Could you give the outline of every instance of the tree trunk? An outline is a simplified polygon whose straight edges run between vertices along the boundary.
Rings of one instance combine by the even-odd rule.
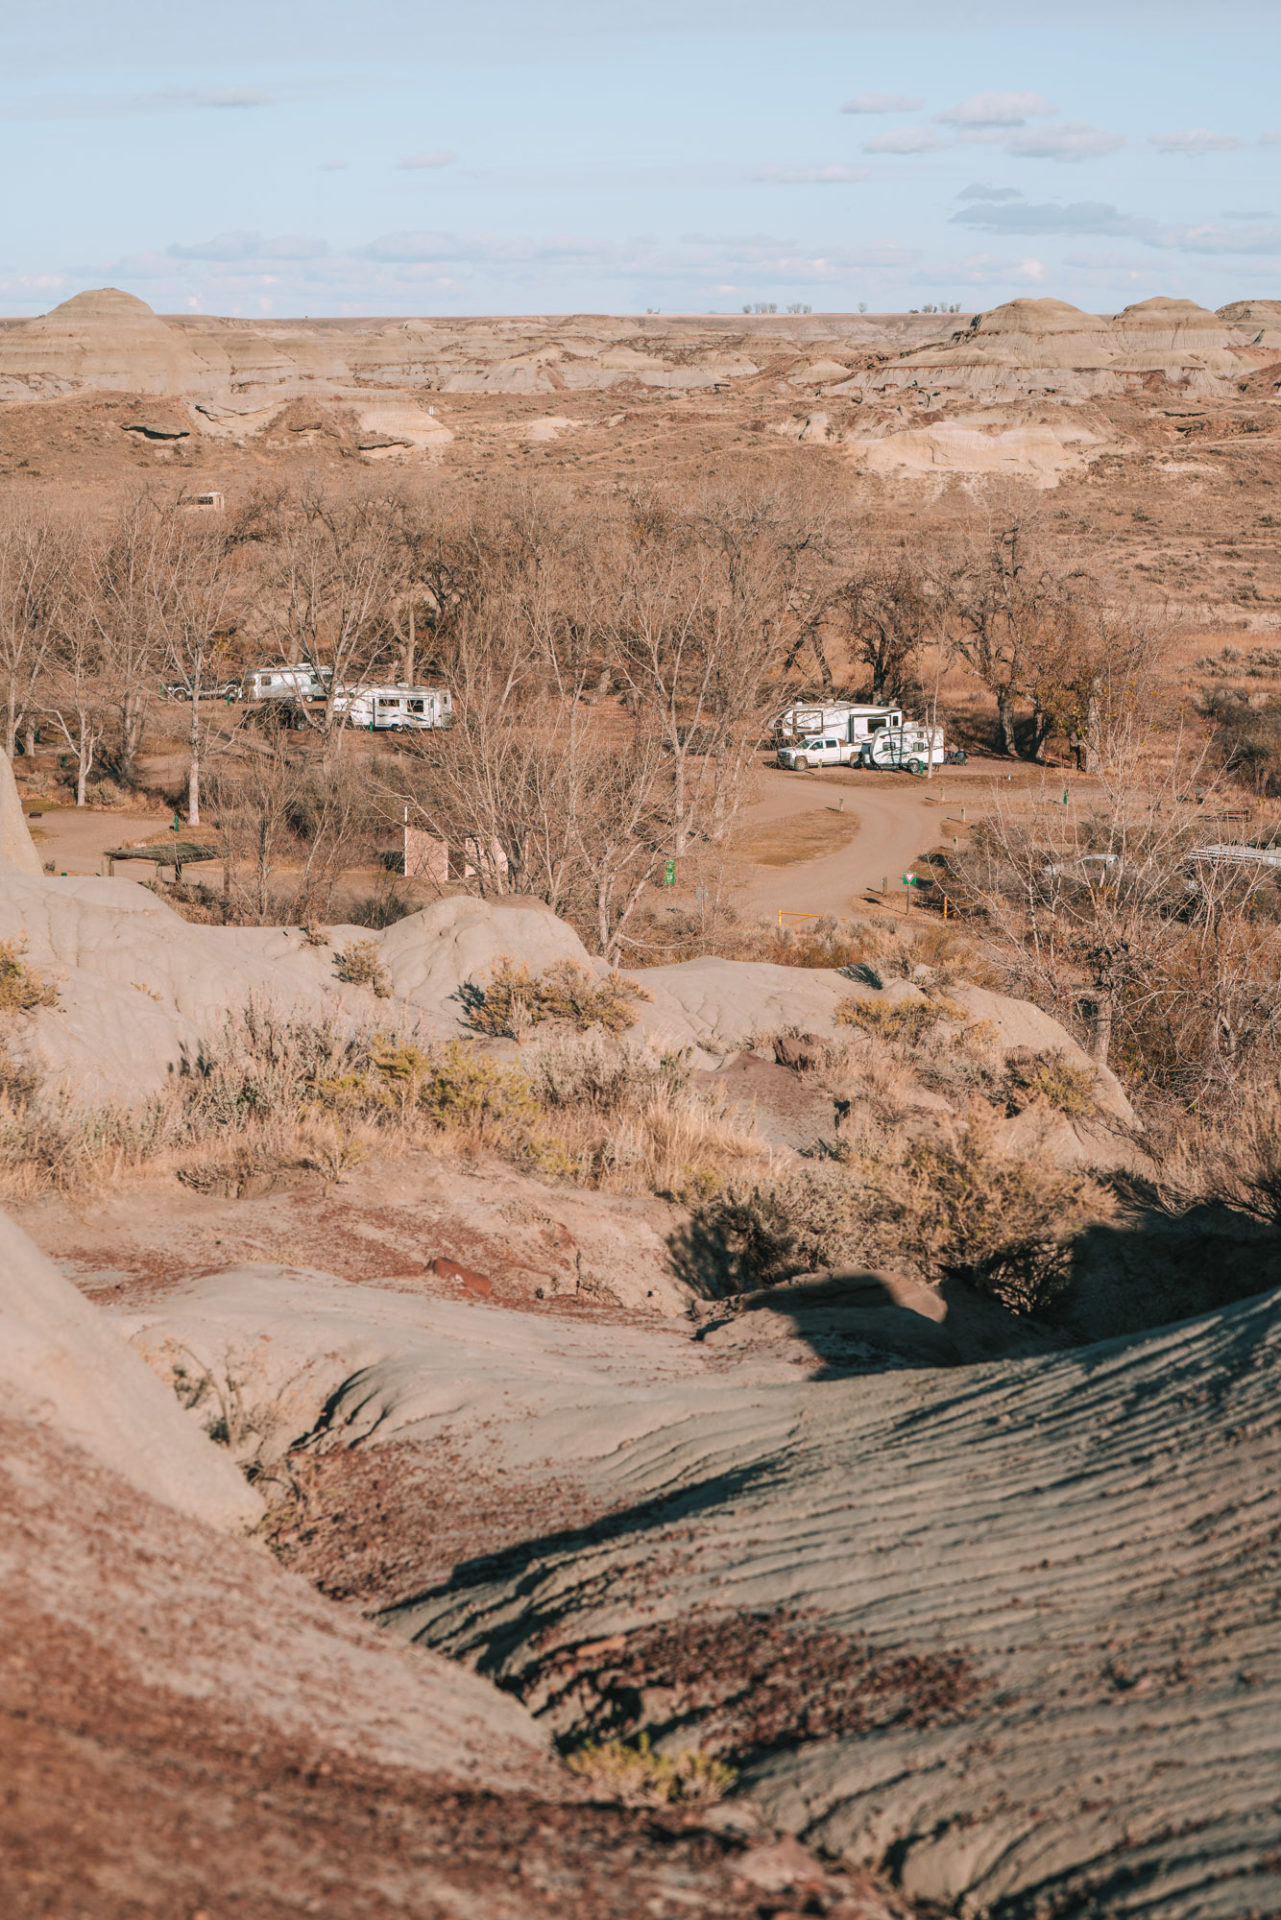
[[[34,760],[37,742],[37,729],[34,719],[27,717],[24,733],[24,754],[30,759]]]
[[[1017,757],[1012,696],[1007,690],[997,690],[996,697],[1000,738],[1003,752],[1010,757]]]
[[[15,698],[11,689],[7,705],[5,719],[5,736],[4,749],[11,764],[16,756],[16,745],[19,721]]]
[[[1109,989],[1098,989],[1083,1005],[1090,1023],[1090,1037],[1088,1049],[1091,1058],[1100,1066],[1107,1066],[1112,1032],[1114,1008],[1114,993]]]
[[[408,619],[408,633],[404,649],[403,666],[403,679],[405,685],[414,685],[416,652],[415,611],[411,598]]]

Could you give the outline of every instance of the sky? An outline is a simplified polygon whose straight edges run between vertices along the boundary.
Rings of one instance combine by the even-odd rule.
[[[248,316],[737,311],[759,301],[826,311],[988,308],[1016,296],[1053,296],[1102,313],[1162,293],[1217,307],[1236,298],[1281,298],[1281,4],[1273,0],[732,0],[225,0],[205,9],[171,0],[5,0],[0,12],[0,313],[38,314],[85,287],[120,286],[161,310]]]

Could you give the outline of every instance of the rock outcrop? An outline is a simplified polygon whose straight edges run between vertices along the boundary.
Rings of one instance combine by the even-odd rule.
[[[470,1031],[463,987],[484,981],[498,960],[513,960],[537,973],[561,961],[602,972],[574,930],[535,900],[445,898],[375,935],[360,927],[335,927],[316,943],[299,929],[204,926],[186,922],[150,890],[121,879],[30,878],[14,873],[0,886],[0,937],[25,937],[31,963],[58,985],[58,1005],[26,1016],[27,1044],[50,1089],[81,1099],[134,1102],[156,1091],[250,1002],[288,1017],[398,1022],[431,1037],[458,1037]],[[633,973],[643,997],[636,1003],[637,1035],[660,1052],[691,1048],[694,1065],[713,1068],[754,1041],[790,1026],[832,1036],[839,1005],[849,999],[920,1000],[922,988],[901,979],[879,989],[832,971],[708,958]],[[1056,1021],[1032,1008],[991,993],[977,993],[975,1012],[1010,1047],[1058,1048],[1076,1065],[1089,1065],[1080,1047]],[[390,984],[386,998],[337,979],[337,956],[355,940],[372,943]],[[1117,1082],[1105,1069],[1098,1077],[1104,1107],[1128,1125],[1134,1118]]]
[[[395,1633],[479,1667],[566,1739],[650,1736],[662,1752],[694,1745],[739,1767],[739,1785],[772,1824],[854,1864],[893,1871],[908,1901],[964,1914],[1139,1913],[1161,1920],[1267,1912],[1281,1832],[1274,1787],[1281,1758],[1281,1639],[1277,1636],[1275,1475],[1281,1466],[1281,1420],[1272,1381],[1281,1352],[1281,1294],[1134,1339],[956,1369],[956,1340],[992,1337],[936,1299],[857,1275],[774,1290],[708,1333],[598,1325],[430,1300],[296,1272],[254,1270],[199,1279],[120,1318],[162,1375],[188,1347],[242,1383],[272,1451],[292,1438],[344,1515],[359,1513],[360,1487],[391,1488],[389,1572],[349,1521],[310,1520],[304,1565],[360,1599]],[[843,1306],[854,1318],[844,1361],[823,1360],[826,1320]],[[790,1344],[767,1323],[793,1324]]]

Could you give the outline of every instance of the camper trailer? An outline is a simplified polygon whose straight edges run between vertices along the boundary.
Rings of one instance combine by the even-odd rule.
[[[914,774],[924,773],[930,765],[963,764],[966,758],[964,751],[947,749],[943,729],[939,727],[927,727],[916,722],[902,727],[879,732],[865,743],[862,749],[862,765],[882,769],[903,769]]]
[[[781,743],[793,743],[821,736],[859,743],[881,728],[902,726],[904,715],[898,706],[853,704],[845,701],[829,704],[796,704],[785,710],[774,723],[774,734]]]
[[[437,687],[393,685],[369,685],[342,689],[335,697],[334,710],[350,726],[374,730],[426,730],[453,725],[452,697],[448,690]]]
[[[251,701],[278,699],[293,700],[325,699],[326,691],[326,672],[307,665],[277,666],[250,669],[243,677],[241,684],[243,699]]]

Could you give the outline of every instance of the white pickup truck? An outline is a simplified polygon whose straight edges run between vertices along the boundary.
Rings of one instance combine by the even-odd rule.
[[[850,740],[833,731],[804,739],[794,746],[779,747],[777,756],[779,765],[792,770],[805,771],[811,768],[826,765],[858,764],[868,743],[866,736]]]

